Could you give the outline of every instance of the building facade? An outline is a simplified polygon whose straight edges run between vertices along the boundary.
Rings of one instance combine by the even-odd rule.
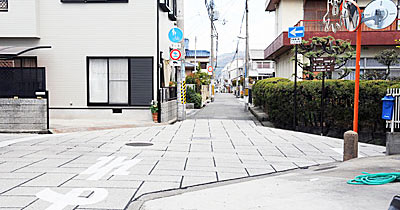
[[[348,40],[352,45],[356,45],[356,32],[349,32],[343,28],[339,30],[335,33],[331,32],[325,32],[322,19],[327,10],[327,0],[266,0],[266,11],[275,12],[275,40],[264,50],[264,58],[274,60],[276,63],[275,69],[277,77],[281,77],[293,79],[294,71],[294,54],[292,50],[293,46],[288,37],[288,28],[295,26],[305,26],[305,36],[302,40],[308,40],[315,36],[321,37],[328,36],[332,36],[337,39]],[[368,29],[362,22],[361,27],[362,33],[361,72],[371,70],[387,69],[386,67],[378,63],[373,57],[384,49],[395,49],[396,44],[395,39],[398,39],[399,29],[399,18],[394,23],[385,29],[377,30]],[[356,2],[362,10],[365,8],[370,1],[366,0],[361,0]],[[400,64],[392,67],[392,76],[400,74]],[[351,69],[355,69],[355,58],[349,61],[345,67]],[[332,73],[332,78],[337,78],[338,74],[341,70]],[[354,72],[347,77],[348,80],[354,78]],[[298,67],[298,75],[302,75],[302,70]],[[399,5],[398,0],[395,1],[396,5]],[[298,59],[304,60],[299,55]]]
[[[17,58],[2,61],[3,66],[7,62],[17,64],[18,59],[24,59],[24,65],[46,67],[46,87],[49,92],[49,100],[50,118],[75,119],[94,119],[98,118],[123,120],[147,121],[151,120],[149,105],[152,100],[159,100],[158,91],[161,87],[161,82],[166,80],[160,76],[166,67],[164,61],[169,61],[170,43],[167,32],[174,27],[179,7],[176,0],[153,1],[143,0],[106,0],[102,1],[76,0],[22,0],[14,1],[0,0],[0,26],[0,46],[30,47],[39,46],[51,46],[51,49],[37,50],[26,53]]]

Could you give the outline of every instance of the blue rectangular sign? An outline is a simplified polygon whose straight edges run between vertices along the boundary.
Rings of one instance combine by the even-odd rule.
[[[304,37],[304,33],[305,31],[304,26],[300,26],[298,27],[289,27],[288,34],[288,38],[297,38]]]

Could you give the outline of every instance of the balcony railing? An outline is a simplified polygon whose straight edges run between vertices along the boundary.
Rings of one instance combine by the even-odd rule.
[[[325,25],[323,24],[323,20],[301,20],[294,26],[303,26],[305,27],[305,31],[318,32],[324,32]],[[364,31],[398,31],[400,30],[400,26],[397,25],[400,23],[400,19],[396,19],[391,25],[386,28],[378,30],[368,28],[363,22],[361,25],[361,30]],[[339,20],[331,20],[331,24],[335,24],[339,22]],[[338,31],[342,31],[346,32],[347,31],[343,26],[342,28],[337,30]]]
[[[4,67],[0,67],[0,98],[11,98],[16,96],[20,98],[37,98],[37,92],[46,92],[46,87],[45,68],[41,67],[35,68],[20,68]]]

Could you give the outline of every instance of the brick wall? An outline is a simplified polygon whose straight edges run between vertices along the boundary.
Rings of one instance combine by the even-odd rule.
[[[0,99],[0,132],[47,132],[47,99]]]

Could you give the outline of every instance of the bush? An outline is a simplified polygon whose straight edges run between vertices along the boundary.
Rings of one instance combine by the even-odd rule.
[[[255,105],[263,107],[272,123],[277,127],[288,129],[293,129],[293,119],[294,111],[293,96],[294,86],[293,82],[279,78],[261,80],[253,86],[253,94]],[[360,86],[359,109],[359,127],[360,141],[366,142],[379,139],[379,142],[372,142],[379,144],[384,145],[385,125],[385,121],[381,119],[381,115],[382,105],[381,98],[385,96],[387,88],[399,86],[394,82],[385,81],[379,80],[373,80],[369,81],[361,81]],[[354,81],[342,80],[327,80],[325,84],[325,92],[324,133],[325,135],[343,138],[343,133],[348,130],[352,130],[353,116]],[[317,81],[302,81],[298,82],[297,97],[297,122],[300,130],[313,133],[318,133],[320,125],[321,92],[322,81]]]
[[[187,103],[194,103],[194,107],[197,109],[200,109],[202,105],[202,99],[201,95],[197,93],[191,88],[187,88],[186,96],[187,98]]]

